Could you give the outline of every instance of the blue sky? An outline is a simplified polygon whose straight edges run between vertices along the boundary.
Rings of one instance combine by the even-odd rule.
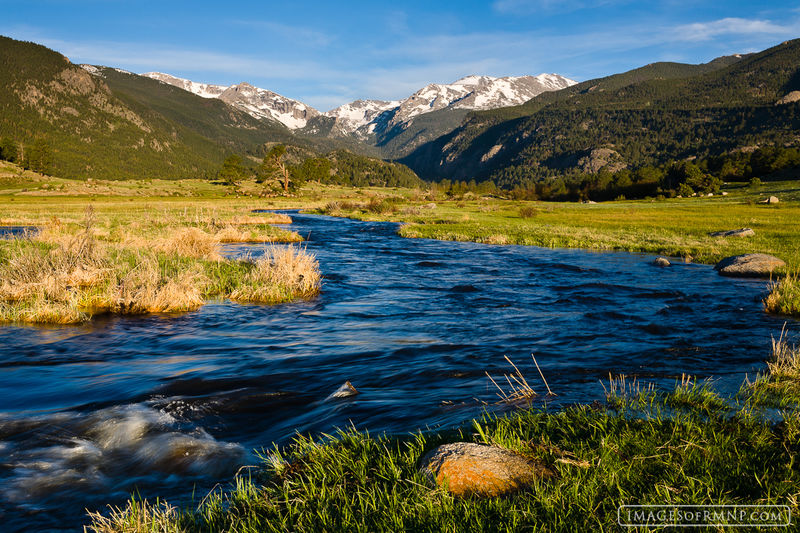
[[[161,71],[203,82],[230,84],[245,81],[305,102],[323,111],[359,98],[393,99],[405,97],[428,83],[447,83],[469,74],[518,75],[555,72],[580,81],[619,72],[656,61],[705,62],[721,55],[757,51],[800,36],[800,3],[771,0],[748,2],[734,0],[653,2],[620,0],[533,0],[376,2],[285,1],[193,2],[110,0],[0,0],[0,34],[44,44],[68,56],[72,61],[113,66],[136,72]]]

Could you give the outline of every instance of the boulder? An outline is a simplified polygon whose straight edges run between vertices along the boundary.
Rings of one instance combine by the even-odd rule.
[[[653,262],[654,266],[665,267],[670,266],[671,264],[669,260],[663,257],[657,257]]]
[[[753,229],[747,228],[741,228],[739,229],[731,230],[716,232],[709,233],[709,236],[716,237],[748,237],[756,235]]]
[[[535,461],[526,458],[514,452],[500,447],[460,442],[440,446],[432,450],[422,459],[420,470],[429,480],[440,486],[446,485],[448,491],[457,496],[497,497],[515,492],[530,486],[536,479],[553,477],[553,471]]]
[[[779,199],[778,198],[774,196],[770,196],[770,197],[766,199],[761,201],[760,203],[769,204],[775,204],[779,203]]]
[[[780,267],[785,266],[785,262],[778,258],[767,254],[756,253],[729,257],[722,260],[714,267],[721,275],[737,277],[769,277],[773,270]]]

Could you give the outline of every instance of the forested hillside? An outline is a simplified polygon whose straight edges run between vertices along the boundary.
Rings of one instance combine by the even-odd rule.
[[[781,145],[795,143],[800,122],[797,105],[788,94],[800,88],[800,41],[790,41],[760,53],[741,57],[724,57],[703,65],[657,63],[622,74],[585,82],[554,93],[545,93],[520,106],[470,114],[457,130],[421,147],[402,160],[426,179],[492,179],[499,186],[508,188],[553,177],[658,165],[677,160],[715,156],[738,148],[759,145]]]
[[[335,141],[316,141],[297,137],[278,122],[257,119],[219,100],[203,98],[155,80],[113,68],[73,65],[65,56],[36,44],[0,37],[0,146],[5,158],[15,160],[37,171],[72,178],[94,177],[103,179],[213,177],[227,154],[233,153],[261,155],[265,143],[285,142],[323,153],[348,144]]]

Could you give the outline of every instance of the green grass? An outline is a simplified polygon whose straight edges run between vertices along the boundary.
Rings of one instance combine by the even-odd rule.
[[[349,429],[315,440],[300,436],[284,450],[264,452],[264,464],[237,477],[229,488],[214,491],[197,504],[169,511],[134,500],[111,515],[94,515],[90,531],[583,531],[615,531],[619,504],[788,504],[797,515],[800,478],[800,466],[795,459],[800,448],[800,417],[796,411],[786,412],[780,424],[766,419],[748,405],[719,397],[708,387],[686,379],[673,392],[625,391],[611,397],[606,407],[572,406],[556,412],[534,407],[498,417],[487,414],[468,427],[449,433],[412,435],[406,438],[375,436]],[[455,498],[444,490],[431,485],[418,470],[421,457],[436,445],[454,441],[469,441],[499,445],[540,461],[557,472],[557,476],[507,498]]]
[[[755,252],[769,253],[784,259],[790,267],[800,267],[800,248],[797,236],[800,205],[795,199],[775,205],[764,205],[756,203],[762,196],[772,194],[775,190],[790,191],[780,195],[785,198],[800,196],[800,182],[778,182],[763,191],[751,192],[745,188],[736,188],[726,197],[675,199],[656,201],[623,201],[589,204],[542,202],[520,202],[494,199],[436,200],[436,209],[419,209],[425,200],[400,206],[390,213],[377,213],[364,207],[339,213],[356,218],[404,222],[399,234],[406,237],[479,242],[491,244],[513,244],[638,252],[689,258],[696,262],[714,263],[727,256]],[[750,238],[717,238],[707,235],[712,232],[749,226],[757,234]]]
[[[790,342],[785,326],[779,337],[772,339],[772,352],[767,364],[767,371],[757,375],[753,382],[747,382],[743,385],[741,393],[754,405],[781,408],[791,407],[800,405],[800,348]]]
[[[773,313],[794,316],[800,316],[800,275],[800,270],[787,275],[773,284],[771,291],[765,301],[765,306],[768,311]]]

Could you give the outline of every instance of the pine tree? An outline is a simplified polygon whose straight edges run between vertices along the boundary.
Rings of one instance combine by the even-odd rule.
[[[227,157],[223,163],[218,173],[218,179],[228,185],[236,186],[239,181],[245,177],[246,172],[241,159],[238,155],[232,154]]]

